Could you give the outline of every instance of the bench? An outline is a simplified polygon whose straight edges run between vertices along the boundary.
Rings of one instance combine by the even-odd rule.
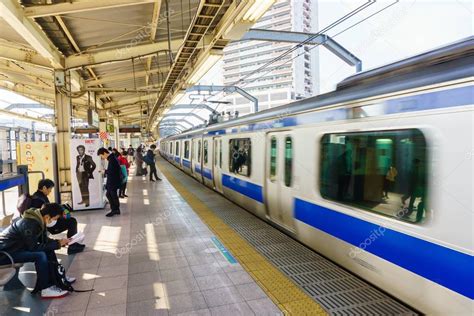
[[[4,290],[8,290],[17,289],[24,286],[18,278],[19,269],[23,266],[23,263],[15,263],[12,257],[8,253],[4,251],[0,251],[0,253],[6,256],[10,259],[11,263],[10,264],[0,265],[0,287],[4,287]],[[3,218],[0,222],[0,232],[11,223],[13,215],[10,215]]]

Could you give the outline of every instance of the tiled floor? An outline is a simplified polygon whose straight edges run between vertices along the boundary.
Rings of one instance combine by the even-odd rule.
[[[122,215],[106,219],[104,210],[74,213],[86,235],[86,252],[76,255],[73,259],[63,254],[58,255],[68,269],[68,273],[78,278],[75,288],[80,290],[94,288],[94,292],[74,293],[63,299],[43,301],[23,290],[0,292],[0,315],[40,315],[44,313],[50,315],[184,315],[281,315],[280,311],[239,264],[232,264],[221,254],[212,241],[213,234],[167,181],[152,183],[140,177],[131,177],[128,192],[129,198],[122,201]],[[26,270],[35,270],[28,264],[22,277],[31,286],[32,276]]]

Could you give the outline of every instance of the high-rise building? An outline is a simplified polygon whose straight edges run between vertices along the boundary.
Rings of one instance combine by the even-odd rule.
[[[297,44],[291,43],[255,41],[242,41],[229,44],[224,50],[223,67],[224,85],[231,85],[243,79],[239,86],[259,100],[259,110],[277,106],[317,94],[319,87],[318,76],[319,78],[318,55],[317,49],[311,49],[311,46],[303,46],[267,67],[263,70],[251,76],[248,75],[290,49]],[[313,33],[318,32],[317,13],[317,0],[278,0],[252,28],[286,31]],[[228,105],[228,110],[237,110],[242,114],[246,114],[252,111],[251,102],[236,93],[225,98],[232,103]]]

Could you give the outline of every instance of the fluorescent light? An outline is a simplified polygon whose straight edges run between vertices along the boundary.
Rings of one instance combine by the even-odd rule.
[[[223,52],[219,50],[212,50],[207,54],[206,54],[196,66],[194,71],[190,77],[187,81],[190,84],[194,84],[198,82],[223,56]]]
[[[255,21],[259,19],[270,7],[270,6],[274,4],[275,0],[256,0],[253,4],[248,10],[245,15],[244,14],[243,20]]]

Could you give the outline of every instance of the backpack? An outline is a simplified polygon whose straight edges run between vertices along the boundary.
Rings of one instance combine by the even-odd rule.
[[[143,158],[143,160],[147,165],[151,165],[153,163],[150,156],[149,155],[145,155]]]
[[[33,197],[30,194],[26,193],[22,195],[21,195],[18,201],[17,205],[17,209],[21,216],[23,213],[31,207],[33,201]]]
[[[65,290],[69,292],[87,292],[94,291],[94,289],[84,290],[77,290],[72,287],[71,283],[67,281],[65,268],[59,263],[53,261],[49,261],[48,263],[50,272],[51,283],[56,286],[63,290]]]

